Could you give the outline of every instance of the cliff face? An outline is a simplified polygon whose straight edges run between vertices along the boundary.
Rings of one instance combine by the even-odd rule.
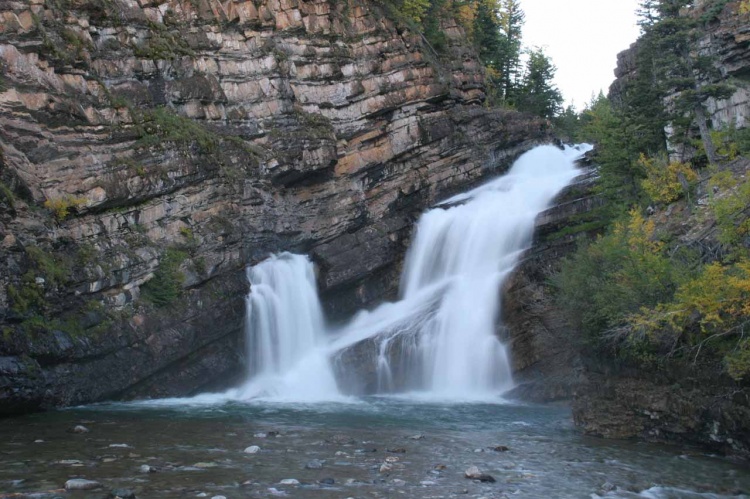
[[[732,125],[743,127],[750,125],[750,26],[746,15],[738,15],[739,1],[729,1],[723,8],[707,25],[698,44],[701,55],[710,56],[722,76],[735,86],[734,94],[730,98],[719,100],[710,97],[705,103],[710,118],[714,128],[719,129]],[[637,55],[641,45],[637,41],[617,56],[617,65],[614,72],[615,79],[609,89],[609,97],[616,102],[625,90],[628,84],[634,81],[638,70]],[[710,1],[697,1],[691,15],[702,16],[710,6]],[[667,95],[664,102],[672,101],[677,95]],[[667,135],[671,135],[671,129],[667,128]]]
[[[602,225],[590,222],[596,217],[595,210],[602,205],[602,197],[595,192],[596,174],[586,165],[581,176],[561,194],[555,205],[537,218],[533,245],[504,287],[502,310],[504,330],[499,332],[509,343],[516,387],[510,396],[532,401],[543,402],[571,399],[579,379],[580,361],[576,333],[556,304],[549,281],[559,269],[562,259],[576,250],[579,242],[593,236],[600,231]]]
[[[442,55],[424,48],[420,36],[394,24],[377,4],[365,1],[123,0],[0,0],[0,266],[0,413],[115,398],[181,395],[229,382],[241,372],[245,282],[243,267],[277,250],[310,252],[320,269],[319,283],[333,318],[392,294],[411,224],[417,214],[437,198],[503,170],[519,154],[547,136],[544,122],[505,111],[486,111],[482,71],[460,28],[450,20],[443,22],[450,43]]]

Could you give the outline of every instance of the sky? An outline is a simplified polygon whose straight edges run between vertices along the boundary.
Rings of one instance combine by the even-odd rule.
[[[520,4],[526,15],[523,36],[523,43],[528,47],[541,46],[558,68],[555,81],[568,104],[574,104],[579,111],[591,100],[592,94],[604,90],[605,94],[614,77],[617,53],[627,48],[639,35],[635,12],[640,0],[520,0]]]

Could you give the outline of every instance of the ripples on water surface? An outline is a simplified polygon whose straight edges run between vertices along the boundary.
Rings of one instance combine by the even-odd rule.
[[[304,498],[430,498],[449,497],[572,498],[611,497],[682,498],[744,497],[750,486],[750,471],[747,467],[692,450],[630,442],[612,442],[580,436],[571,425],[567,408],[483,403],[447,404],[378,398],[335,404],[210,403],[209,399],[102,405],[3,420],[0,430],[0,492],[17,493],[58,489],[72,476],[102,481],[102,490],[62,494],[68,497],[103,498],[113,488],[130,488],[140,497],[271,497],[275,495]],[[464,470],[473,464],[494,477],[497,483],[476,483],[463,477]],[[90,432],[76,435],[68,431],[77,424],[86,425]],[[398,459],[389,470],[379,471],[387,457]],[[246,454],[242,451],[253,444],[261,447],[259,454]],[[316,460],[322,462],[321,469],[305,469],[306,464]],[[279,485],[281,479],[298,479],[301,485]],[[157,468],[157,473],[140,473],[143,464]],[[333,478],[333,485],[321,485],[320,479]],[[490,448],[507,445],[508,451],[498,452]],[[255,435],[279,431],[277,437]]]

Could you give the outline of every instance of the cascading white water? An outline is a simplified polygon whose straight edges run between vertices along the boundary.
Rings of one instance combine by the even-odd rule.
[[[359,314],[351,323],[337,331],[326,331],[316,290],[312,265],[306,257],[286,253],[265,261],[247,271],[252,288],[248,298],[248,353],[255,376],[238,392],[241,397],[273,396],[291,400],[324,400],[338,398],[339,392],[329,359],[335,359],[345,378],[355,377],[361,372],[377,372],[377,392],[420,391],[441,399],[487,398],[513,387],[508,351],[497,335],[501,285],[531,241],[536,217],[577,174],[574,163],[589,147],[561,149],[543,145],[523,155],[506,175],[465,194],[453,197],[421,216],[403,273],[400,300]],[[372,369],[347,368],[344,357],[364,344],[372,351],[371,356],[359,355],[356,364],[372,362]]]
[[[317,292],[313,265],[306,256],[283,253],[272,257],[247,270],[247,276],[252,288],[247,297],[246,341],[250,372],[250,379],[240,391],[240,398],[273,397],[287,397],[291,399],[321,399],[338,390],[324,349],[327,340],[322,310]],[[304,372],[307,368],[315,371],[316,384],[311,388],[304,384]]]

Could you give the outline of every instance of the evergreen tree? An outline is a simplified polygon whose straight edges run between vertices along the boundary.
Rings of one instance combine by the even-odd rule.
[[[522,48],[522,28],[525,21],[525,14],[521,8],[518,0],[501,0],[499,16],[500,28],[503,40],[502,49],[502,58],[500,70],[501,74],[501,81],[503,97],[507,100],[512,100],[517,80],[521,71],[521,67],[520,60]]]
[[[578,141],[580,122],[580,117],[573,105],[568,105],[554,120],[554,127],[561,139],[567,142],[576,142]]]
[[[599,187],[609,202],[608,207],[612,217],[627,210],[640,196],[640,185],[643,175],[635,160],[643,150],[637,134],[633,133],[635,127],[625,115],[622,107],[616,107],[601,93],[594,97],[581,114],[581,140],[596,144],[597,163],[599,167],[600,175]]]
[[[681,117],[688,115],[693,118],[698,128],[701,140],[709,162],[714,163],[719,160],[710,133],[708,119],[704,103],[709,98],[724,99],[730,97],[734,90],[732,86],[722,82],[722,78],[714,66],[712,58],[699,52],[697,43],[701,33],[700,26],[701,20],[683,13],[682,9],[690,4],[691,0],[660,0],[658,5],[659,21],[647,28],[646,33],[652,40],[655,57],[655,68],[656,78],[666,94],[673,93],[677,95],[668,111],[673,122],[678,123]]]
[[[659,18],[659,0],[641,0],[636,13],[638,17],[638,24],[644,29],[655,24]]]
[[[517,108],[522,111],[528,112],[546,118],[551,118],[559,112],[563,99],[562,95],[553,82],[556,70],[550,59],[540,47],[530,51],[525,73],[515,99]]]
[[[624,127],[633,133],[634,147],[637,151],[653,155],[666,152],[666,139],[664,128],[668,121],[663,105],[665,93],[658,79],[658,71],[659,55],[652,36],[647,33],[640,39],[635,56],[637,70],[633,78],[628,79],[617,95],[617,101],[613,103],[621,117]]]
[[[503,52],[502,48],[503,42],[499,28],[499,23],[497,5],[495,0],[478,0],[473,24],[474,42],[478,50],[480,59],[485,67],[490,68],[499,74],[502,66],[501,56]]]

